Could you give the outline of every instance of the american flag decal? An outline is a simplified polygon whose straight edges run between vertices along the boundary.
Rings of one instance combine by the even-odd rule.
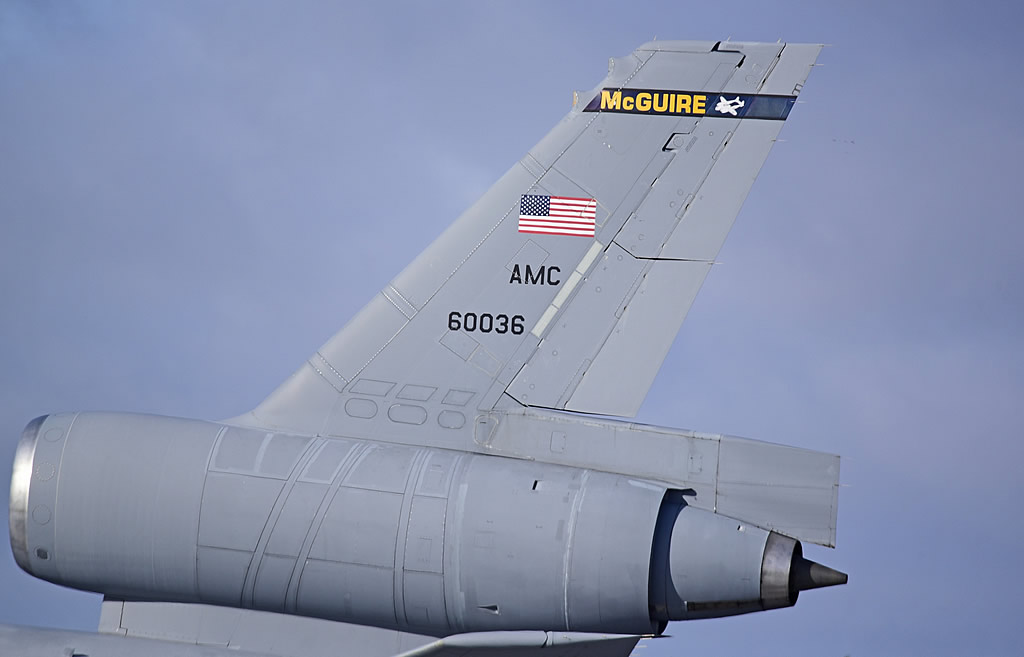
[[[518,229],[522,233],[532,233],[591,237],[595,235],[596,200],[592,198],[581,198],[533,195],[522,195]]]

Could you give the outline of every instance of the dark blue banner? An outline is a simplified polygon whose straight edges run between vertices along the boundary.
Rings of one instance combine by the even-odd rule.
[[[654,115],[738,118],[772,120],[785,120],[796,100],[796,96],[733,94],[729,93],[639,89],[604,89],[584,108],[584,112],[607,112]]]

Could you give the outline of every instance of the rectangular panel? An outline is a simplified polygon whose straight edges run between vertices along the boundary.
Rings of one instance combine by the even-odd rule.
[[[708,120],[704,121],[702,130],[692,137],[684,138],[684,149],[677,150],[675,157],[650,188],[646,196],[615,238],[615,242],[621,245],[634,256],[649,258],[658,257],[667,239],[672,235],[687,204],[695,197],[715,163],[713,156],[720,148],[729,133],[740,122],[731,120],[725,121],[718,119],[712,129],[708,130]]]
[[[257,472],[262,475],[284,479],[288,478],[300,456],[313,438],[287,435],[274,435],[262,449],[257,464]]]
[[[299,555],[303,542],[311,528],[314,517],[328,489],[328,485],[297,482],[292,486],[281,512],[271,531],[271,535],[266,547],[266,553],[295,557]]]
[[[708,260],[714,260],[722,246],[783,124],[778,121],[747,121],[731,121],[736,124],[732,135],[717,158],[715,165],[658,256],[662,258]]]
[[[358,621],[365,623],[376,623],[392,626],[396,625],[393,588],[394,573],[392,569],[346,563],[340,563],[311,559],[306,562],[301,575],[297,598],[297,613],[342,620],[357,618],[353,611],[358,608]],[[366,591],[372,591],[373,595],[365,595]]]
[[[317,454],[306,467],[300,478],[301,481],[305,481],[325,483],[332,483],[344,459],[351,451],[355,443],[339,439],[330,439],[325,443]]]
[[[429,628],[436,633],[438,626],[447,627],[444,598],[443,577],[439,574],[416,572],[406,572],[404,576],[404,607],[407,621],[413,628],[417,627]]]
[[[263,431],[228,427],[218,441],[211,469],[215,470],[248,473],[255,473],[256,461],[264,445],[269,439],[271,434]]]
[[[287,589],[296,562],[295,558],[266,555],[260,562],[255,584],[253,599],[254,606],[267,610],[278,611],[284,611]]]
[[[831,454],[726,436],[721,441],[718,470],[717,510],[722,514],[742,519],[805,540],[830,546],[834,546],[839,475],[839,457]]]
[[[599,351],[614,323],[615,312],[628,297],[636,282],[640,280],[646,262],[635,259],[614,243],[599,257],[589,277],[579,285],[576,294],[551,324],[545,337],[534,354],[509,386],[507,392],[522,404],[552,407],[556,407],[564,395],[571,392],[587,361]]]
[[[425,495],[436,497],[447,497],[449,483],[453,474],[455,465],[459,458],[457,454],[449,451],[431,450],[427,461],[423,467],[415,490],[416,496]]]
[[[203,494],[198,541],[200,545],[254,551],[274,504],[283,487],[283,481],[260,477],[232,474],[210,473],[207,478]]]
[[[253,610],[208,605],[156,602],[126,602],[105,599],[102,605],[100,632],[177,641],[198,645],[229,646],[234,650],[267,653],[284,657],[338,657],[342,655],[357,655],[361,657],[389,657],[431,642],[433,637],[323,619]]]
[[[403,496],[399,494],[341,487],[335,497],[322,523],[309,553],[310,558],[355,563],[393,568],[399,519]]]
[[[410,512],[404,562],[405,570],[441,573],[443,569],[443,548],[446,499],[416,496],[413,500]]]
[[[568,410],[626,416],[635,415],[644,399],[694,299],[711,267],[710,263],[658,260],[653,262],[637,292],[629,301],[624,312],[565,405]]]
[[[344,481],[345,486],[399,493],[405,490],[413,459],[417,452],[416,448],[395,445],[379,444],[372,447],[356,465]]]
[[[591,418],[584,422],[575,421],[563,414],[551,414],[537,408],[502,415],[486,451],[490,453],[629,475],[665,483],[680,489],[690,489],[686,496],[688,505],[724,514],[766,529],[776,529],[803,541],[834,546],[839,479],[839,457],[829,454],[746,439]],[[553,432],[565,432],[564,453],[551,450]]]
[[[203,547],[199,547],[197,558],[197,570],[200,595],[205,602],[238,606],[241,602],[241,594],[246,574],[252,558],[252,552]]]
[[[786,44],[777,63],[762,88],[761,93],[780,94],[794,94],[799,92],[823,46],[819,44]]]

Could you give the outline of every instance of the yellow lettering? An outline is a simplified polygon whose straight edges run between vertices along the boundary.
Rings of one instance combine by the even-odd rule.
[[[634,98],[629,96],[622,99],[622,109],[628,111],[632,111],[634,108]]]
[[[669,94],[654,94],[653,107],[654,111],[662,113],[667,112],[669,108]],[[659,104],[659,100],[661,100],[661,104]]]
[[[705,114],[706,112],[705,106],[707,97],[704,95],[694,95],[693,98],[693,114]]]
[[[636,110],[644,112],[650,111],[652,98],[650,93],[643,92],[636,95]]]
[[[612,93],[607,90],[602,90],[601,109],[619,109],[621,102],[621,91],[616,91]]]
[[[687,114],[691,113],[690,104],[691,97],[689,95],[681,94],[675,94],[676,106],[675,113]]]

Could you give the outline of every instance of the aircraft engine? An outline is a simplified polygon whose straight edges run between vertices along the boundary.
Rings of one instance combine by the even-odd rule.
[[[10,536],[16,562],[27,572],[55,583],[123,599],[205,603],[304,615],[440,636],[458,632],[498,630],[553,630],[648,634],[662,631],[667,621],[728,615],[793,605],[800,590],[845,582],[845,575],[803,559],[800,544],[793,539],[687,505],[685,492],[625,475],[455,450],[336,437],[297,436],[207,422],[131,414],[84,413],[41,417],[26,427],[16,454],[10,501]]]
[[[803,558],[801,543],[795,539],[723,516],[687,507],[683,491],[669,490],[661,509],[653,546],[650,589],[652,618],[662,622],[726,616],[793,606],[802,590],[847,583],[845,574]]]

